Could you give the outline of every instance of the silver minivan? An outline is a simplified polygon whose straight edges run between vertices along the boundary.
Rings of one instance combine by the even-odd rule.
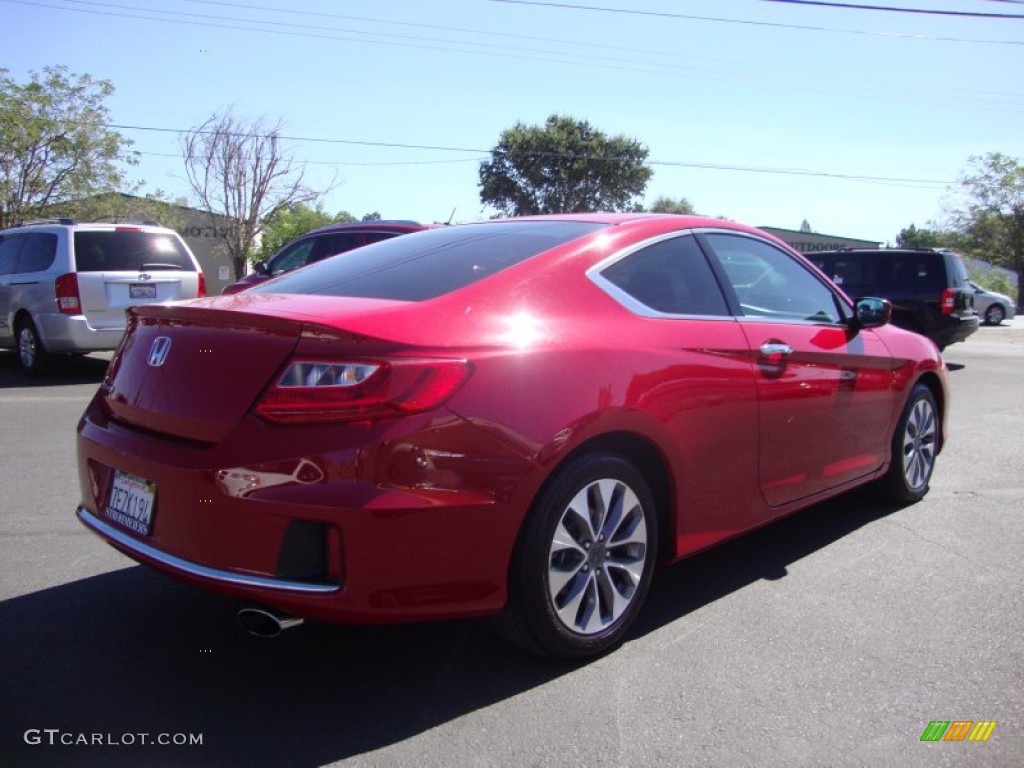
[[[77,223],[68,219],[42,221],[0,231],[0,348],[16,349],[22,369],[31,376],[44,374],[57,356],[115,349],[123,336],[126,323],[125,310],[128,306],[193,298],[205,295],[205,280],[196,258],[176,231],[152,224]]]

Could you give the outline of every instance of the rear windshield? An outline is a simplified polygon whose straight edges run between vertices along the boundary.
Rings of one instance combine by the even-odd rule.
[[[117,271],[145,271],[170,270],[195,271],[195,265],[182,243],[176,236],[158,232],[123,231],[78,231],[74,233],[75,257],[78,272]]]
[[[459,225],[418,232],[360,248],[287,274],[249,291],[259,293],[290,293],[416,301],[430,299],[464,287],[547,250],[600,229],[608,225],[591,222],[553,221],[513,221]]]

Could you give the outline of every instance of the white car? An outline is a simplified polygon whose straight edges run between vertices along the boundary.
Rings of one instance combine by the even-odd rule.
[[[973,289],[975,309],[986,325],[998,325],[1004,320],[1012,319],[1015,314],[1014,302],[1008,296],[984,289],[973,281],[969,281],[969,285]]]
[[[22,369],[33,377],[46,373],[56,356],[116,349],[126,328],[125,310],[128,306],[194,298],[205,295],[205,279],[196,258],[176,231],[152,224],[77,223],[70,219],[50,219],[0,231],[0,348],[16,349]]]

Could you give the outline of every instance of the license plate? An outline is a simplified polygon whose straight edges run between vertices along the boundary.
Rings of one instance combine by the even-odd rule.
[[[129,294],[131,299],[155,299],[157,295],[155,284],[131,284],[129,287]]]
[[[156,487],[154,483],[139,476],[115,469],[114,478],[105,511],[106,518],[141,535],[149,535],[155,503]]]

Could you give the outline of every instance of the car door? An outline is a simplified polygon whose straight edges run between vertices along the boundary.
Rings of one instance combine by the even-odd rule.
[[[892,393],[892,363],[886,346],[873,330],[852,330],[846,320],[852,311],[845,299],[798,258],[773,243],[750,235],[709,231],[700,239],[716,258],[750,348],[756,371],[756,384],[759,407],[759,473],[762,496],[770,507],[779,507],[855,481],[881,467],[888,442],[887,432],[894,405]]]
[[[630,407],[654,415],[668,437],[665,450],[671,454],[677,498],[676,549],[680,552],[696,551],[765,522],[769,518],[758,492],[758,406],[748,343],[737,319],[733,316],[707,258],[690,232],[659,237],[594,268],[590,278],[638,318],[633,324],[640,349],[657,351],[660,362],[634,375],[625,397]]]
[[[0,338],[7,344],[12,343],[14,331],[13,324],[13,309],[12,305],[13,295],[16,290],[17,277],[15,271],[16,258],[25,240],[25,234],[16,234],[0,235]]]

